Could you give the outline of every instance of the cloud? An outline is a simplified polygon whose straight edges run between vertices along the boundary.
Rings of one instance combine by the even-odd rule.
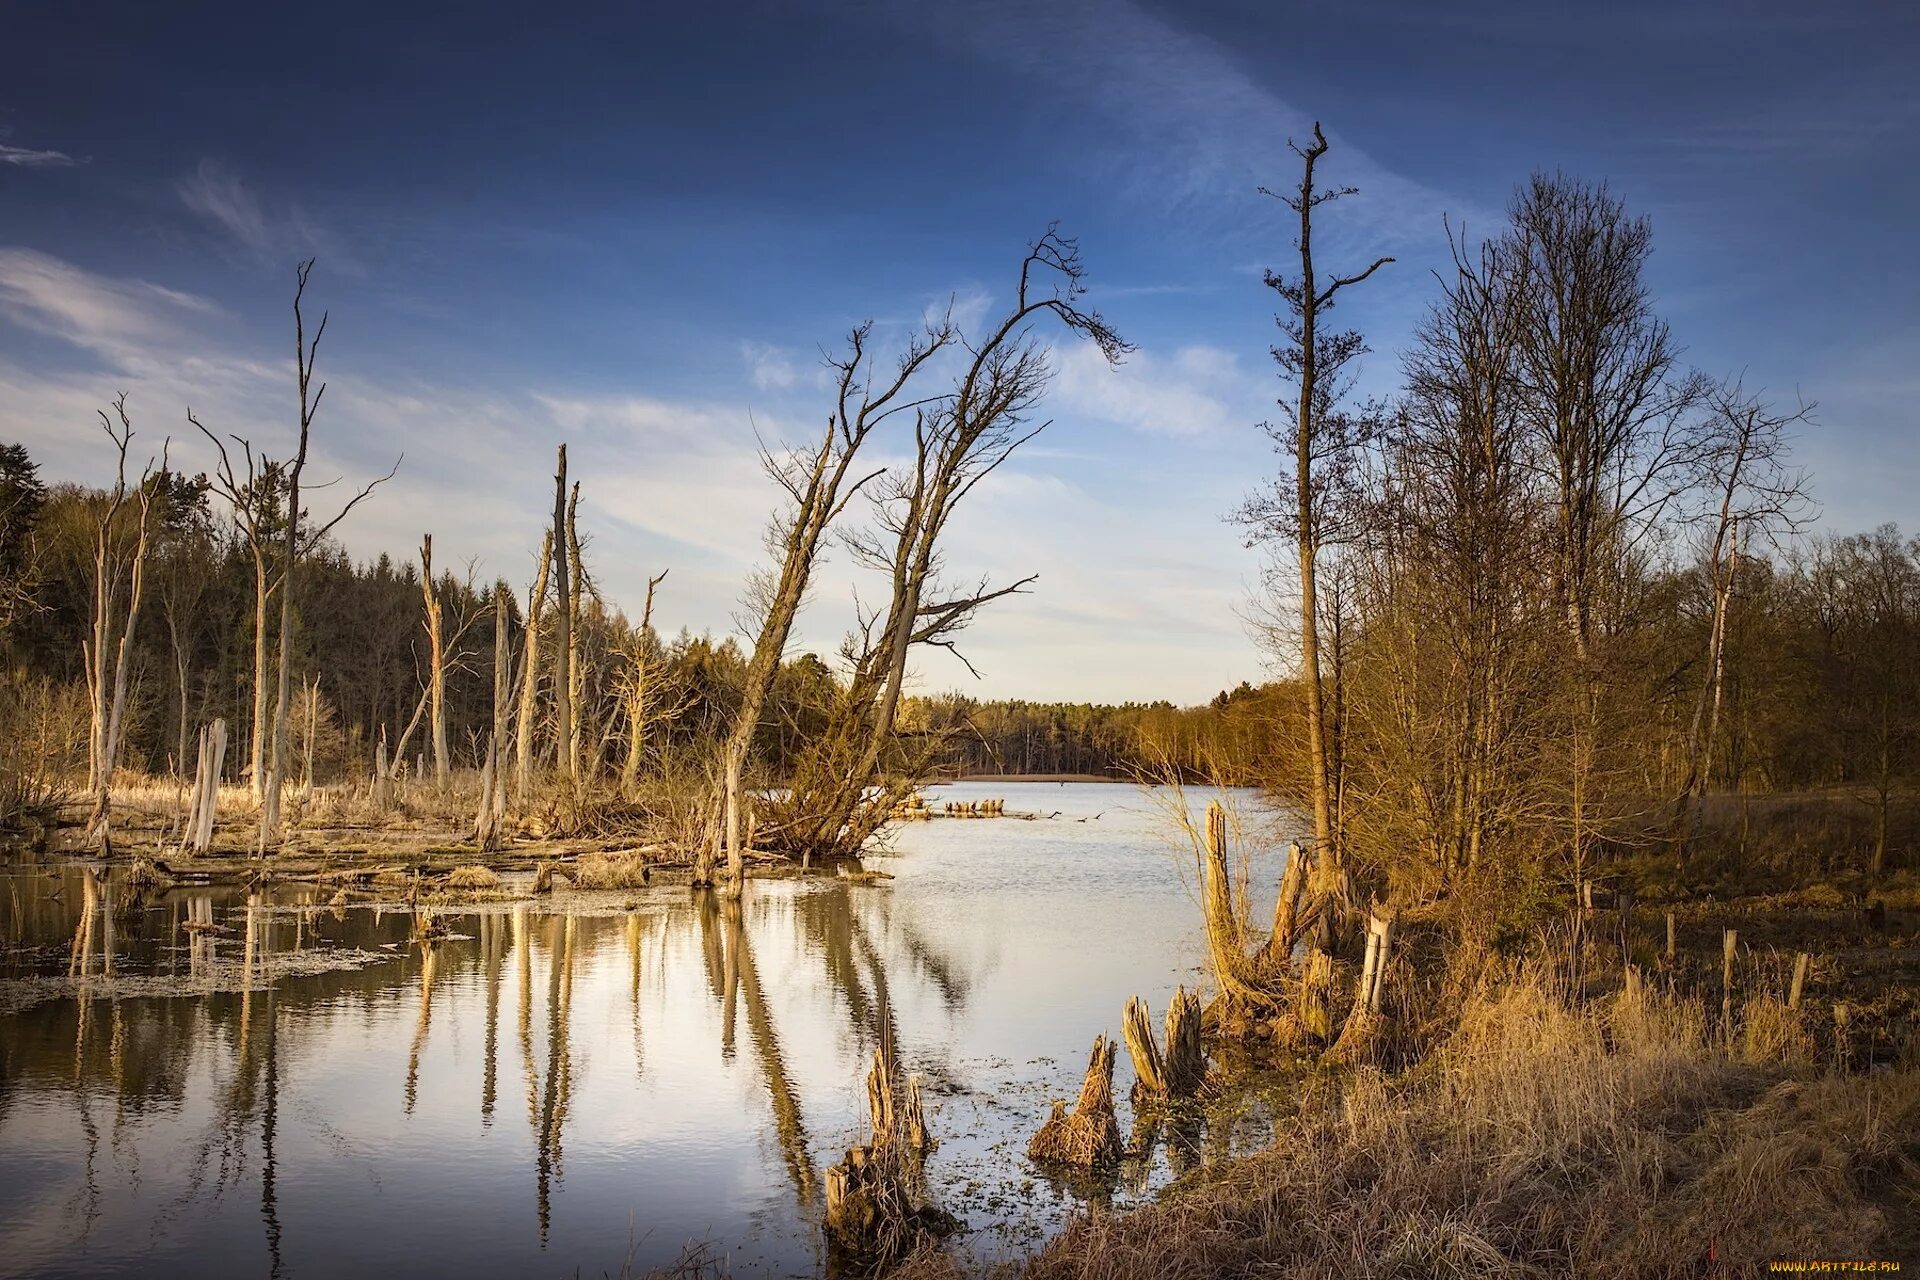
[[[792,388],[798,380],[798,373],[788,350],[761,342],[747,341],[741,343],[741,354],[748,367],[751,379],[755,387],[762,390],[784,390]]]
[[[1109,366],[1096,348],[1083,345],[1055,354],[1057,372],[1051,400],[1069,413],[1153,434],[1186,437],[1241,431],[1260,418],[1268,389],[1262,381],[1242,368],[1235,353],[1199,344],[1180,348],[1165,357],[1137,351],[1118,367]]]
[[[297,205],[289,205],[283,213],[268,210],[244,181],[215,159],[203,159],[192,173],[176,183],[176,191],[185,207],[214,225],[234,243],[258,260],[278,264],[289,258],[316,256],[324,252],[333,268],[354,272],[358,271],[336,243],[309,220]]]
[[[690,398],[362,378],[349,368],[322,368],[330,387],[315,437],[311,476],[346,483],[316,492],[317,504],[385,472],[404,448],[401,471],[339,529],[352,556],[409,555],[427,529],[453,566],[471,559],[480,582],[502,575],[523,586],[551,514],[553,445],[567,441],[571,475],[582,481],[582,521],[593,578],[612,604],[633,606],[659,569],[674,571],[656,613],[662,628],[731,633],[749,571],[765,561],[763,534],[780,493],[759,469],[758,440],[774,450],[813,434],[805,413],[752,413],[734,388]],[[943,553],[954,583],[1041,574],[1036,594],[998,603],[967,634],[963,648],[991,681],[980,687],[957,661],[938,651],[915,656],[916,688],[1037,697],[1199,696],[1254,669],[1235,616],[1237,536],[1217,519],[1238,480],[1154,466],[1146,493],[1129,493],[1140,467],[1093,451],[1092,460],[1026,453],[988,479],[958,518]],[[94,410],[126,389],[143,447],[172,434],[175,464],[192,470],[212,464],[211,448],[183,420],[187,404],[215,432],[238,432],[277,457],[289,447],[290,361],[273,334],[237,333],[210,301],[143,282],[98,275],[42,253],[0,249],[0,319],[69,344],[80,360],[22,359],[0,341],[0,438],[23,442],[53,478],[104,482],[110,464],[93,428]],[[1141,354],[1120,374],[1084,369],[1090,388],[1071,409],[1154,433],[1233,421],[1245,375],[1221,352],[1194,346],[1162,356]],[[881,586],[835,543],[827,549],[792,647],[831,656],[853,621],[855,591],[871,605]],[[1164,437],[1141,446],[1181,455],[1186,446]],[[874,451],[873,466],[889,461],[890,439]]]
[[[966,0],[938,7],[896,2],[881,9],[902,25],[933,30],[951,44],[1050,88],[1073,112],[1098,111],[1112,124],[1119,143],[1101,158],[1126,182],[1131,197],[1189,223],[1210,224],[1215,232],[1272,238],[1275,214],[1252,199],[1256,186],[1291,182],[1299,167],[1285,140],[1309,135],[1315,119],[1252,74],[1250,61],[1205,35],[1181,27],[1133,0],[1069,0],[1039,8],[1012,0]],[[1325,178],[1360,189],[1325,234],[1338,243],[1351,235],[1370,244],[1426,244],[1439,238],[1442,210],[1480,222],[1486,212],[1390,170],[1337,133]]]
[[[0,317],[33,331],[56,337],[108,359],[124,360],[175,335],[182,315],[213,316],[219,309],[207,299],[138,280],[119,279],[91,273],[55,257],[25,248],[0,248]]]
[[[0,163],[22,168],[53,168],[74,166],[82,162],[67,154],[56,150],[39,150],[0,143]]]

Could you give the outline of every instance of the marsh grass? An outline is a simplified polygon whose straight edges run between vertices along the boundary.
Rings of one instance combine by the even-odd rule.
[[[1538,973],[1517,972],[1483,986],[1462,1005],[1456,1029],[1416,1066],[1398,1077],[1365,1067],[1303,1090],[1298,1113],[1280,1122],[1271,1148],[1177,1185],[1157,1203],[1119,1216],[1098,1212],[1082,1218],[1012,1273],[1038,1280],[1191,1280],[1232,1275],[1301,1277],[1458,1276],[1663,1276],[1748,1273],[1779,1257],[1887,1257],[1893,1240],[1911,1238],[1920,1154],[1920,1074],[1814,1075],[1804,1066],[1791,1012],[1770,993],[1748,998],[1745,1034],[1730,1041],[1699,999],[1646,987],[1635,993],[1571,1005]],[[916,1280],[959,1273],[953,1260],[930,1256],[909,1267]]]

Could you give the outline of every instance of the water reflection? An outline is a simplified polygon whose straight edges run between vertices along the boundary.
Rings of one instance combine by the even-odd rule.
[[[1136,1130],[1137,1157],[1118,1184],[1053,1184],[1017,1155],[1054,1094],[1070,1093],[1085,1045],[1135,991],[1157,998],[1193,976],[1192,921],[1174,862],[1140,823],[1118,823],[1110,790],[1103,824],[926,823],[891,887],[852,886],[823,878],[758,884],[743,904],[678,887],[442,914],[338,903],[316,888],[184,889],[144,896],[82,868],[0,872],[1,1001],[0,1008],[0,1261],[0,1270],[87,1274],[138,1265],[146,1275],[396,1270],[536,1274],[617,1270],[634,1234],[639,1266],[672,1259],[686,1240],[710,1239],[730,1250],[735,1271],[818,1272],[819,1171],[862,1132],[866,1061],[884,1036],[925,1079],[940,1147],[927,1166],[933,1195],[975,1228],[966,1246],[988,1257],[1012,1253],[1080,1202],[1135,1199],[1222,1148],[1198,1117],[1171,1118]],[[527,1123],[499,1123],[511,1104],[516,1057]]]

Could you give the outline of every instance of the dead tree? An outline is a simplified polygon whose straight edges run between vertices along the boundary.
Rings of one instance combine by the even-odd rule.
[[[143,603],[156,475],[166,472],[166,445],[157,470],[150,460],[136,484],[127,483],[127,454],[133,434],[124,392],[113,402],[114,417],[101,410],[100,421],[116,452],[116,480],[103,508],[95,533],[91,633],[86,655],[90,700],[90,793],[96,798],[88,830],[107,843],[112,783],[125,730],[131,663]],[[124,528],[123,512],[135,512],[131,537]],[[110,668],[108,654],[110,649],[116,651]]]
[[[421,546],[421,585],[424,609],[424,621],[429,647],[429,672],[428,687],[436,786],[442,790],[448,785],[450,768],[448,756],[447,713],[445,702],[445,648],[443,640],[443,610],[437,594],[432,565],[432,536],[425,534]]]
[[[311,258],[297,268],[293,307],[296,335],[296,376],[299,405],[299,444],[287,472],[287,494],[279,571],[280,607],[277,676],[271,748],[260,830],[262,846],[279,839],[281,824],[281,791],[287,765],[288,729],[287,719],[291,696],[291,643],[296,570],[300,559],[330,533],[351,510],[397,472],[399,460],[387,474],[367,484],[329,520],[302,533],[301,484],[309,453],[312,427],[327,384],[313,382],[318,347],[328,320],[324,312],[310,342],[306,337],[302,301],[314,262]]]
[[[1322,315],[1333,308],[1340,291],[1361,282],[1395,259],[1383,256],[1355,274],[1324,279],[1316,272],[1312,238],[1314,209],[1355,191],[1346,187],[1322,188],[1316,185],[1316,163],[1330,148],[1317,121],[1310,145],[1288,144],[1303,163],[1301,180],[1296,192],[1261,191],[1280,200],[1298,216],[1299,276],[1288,276],[1269,270],[1264,283],[1280,296],[1286,311],[1276,319],[1285,340],[1274,349],[1274,357],[1297,393],[1289,422],[1269,429],[1292,457],[1291,494],[1284,479],[1270,499],[1257,499],[1247,508],[1249,521],[1270,531],[1278,530],[1296,546],[1299,575],[1299,641],[1307,739],[1308,783],[1314,822],[1316,857],[1326,862],[1337,854],[1319,629],[1321,616],[1317,580],[1320,554],[1333,537],[1326,504],[1368,433],[1368,420],[1341,412],[1339,405],[1348,365],[1366,350],[1357,331],[1322,330]]]
[[[521,661],[521,682],[516,719],[515,805],[524,811],[529,801],[536,739],[537,696],[539,681],[541,616],[547,594],[549,574],[551,569],[553,540],[550,529],[544,537],[536,575],[530,590]]]
[[[871,322],[853,329],[848,353],[830,362],[835,374],[835,404],[815,445],[779,454],[762,449],[762,464],[790,501],[776,517],[768,537],[778,556],[778,565],[749,590],[749,607],[759,616],[759,629],[741,690],[741,701],[719,755],[718,812],[709,826],[721,834],[730,892],[739,893],[745,880],[741,798],[748,755],[827,532],[857,493],[882,470],[854,478],[851,470],[870,434],[894,414],[920,407],[906,393],[914,374],[956,337],[949,323],[928,324],[908,345],[887,377],[875,373],[869,350]],[[704,843],[694,873],[695,884],[711,884],[718,849]]]
[[[858,561],[888,577],[888,603],[884,614],[869,621],[847,649],[856,667],[828,728],[795,779],[788,814],[777,825],[789,852],[819,855],[856,852],[923,775],[926,759],[906,762],[892,785],[870,792],[891,746],[911,652],[918,647],[940,647],[960,658],[954,639],[983,606],[1031,586],[1032,576],[995,588],[984,578],[968,587],[941,586],[938,573],[944,537],[963,499],[1046,426],[1030,419],[1050,380],[1050,353],[1035,330],[1040,321],[1056,322],[1070,335],[1092,341],[1111,364],[1132,349],[1097,312],[1084,306],[1085,270],[1076,242],[1049,228],[1022,260],[1013,304],[977,343],[961,339],[970,356],[950,391],[914,405],[913,461],[883,477],[874,494],[877,527],[847,540]],[[940,329],[953,334],[950,319]]]
[[[1735,384],[1711,392],[1708,426],[1703,447],[1705,474],[1716,490],[1717,504],[1706,564],[1711,602],[1706,658],[1687,739],[1686,771],[1674,810],[1676,859],[1686,862],[1706,787],[1722,705],[1729,615],[1740,558],[1740,537],[1765,537],[1797,527],[1807,504],[1805,475],[1787,465],[1790,428],[1809,419],[1813,407],[1804,404],[1791,414],[1779,413]]]
[[[557,610],[554,690],[557,752],[571,792],[578,790],[577,757],[575,750],[572,659],[574,650],[573,623],[574,596],[570,587],[572,559],[567,517],[567,465],[566,446],[562,442],[557,451],[553,521],[549,545]]]
[[[572,487],[565,515],[566,558],[570,566],[570,576],[562,581],[560,596],[566,620],[564,632],[569,649],[567,671],[570,684],[568,701],[571,711],[569,732],[561,744],[567,755],[567,772],[577,789],[582,781],[588,700],[586,694],[588,674],[583,631],[583,603],[591,589],[585,569],[577,518],[581,486],[576,480]]]
[[[656,590],[669,572],[664,571],[648,580],[641,623],[633,642],[623,694],[627,725],[627,750],[621,774],[622,794],[632,795],[644,757],[648,728],[654,709],[652,703],[657,683],[655,641],[651,621]]]
[[[253,572],[251,719],[249,731],[247,777],[253,800],[264,800],[266,781],[265,751],[268,734],[267,710],[269,605],[277,583],[271,548],[284,519],[284,466],[262,454],[257,457],[250,443],[237,435],[230,437],[245,465],[237,468],[225,442],[204,426],[189,408],[186,418],[215,446],[220,458],[210,482],[229,504],[234,525],[248,545]]]

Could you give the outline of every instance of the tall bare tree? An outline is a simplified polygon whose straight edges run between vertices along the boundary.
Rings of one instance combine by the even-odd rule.
[[[215,447],[220,458],[209,481],[230,506],[233,523],[248,548],[253,576],[251,711],[248,774],[250,790],[256,803],[264,799],[266,786],[266,745],[268,737],[268,671],[269,605],[278,580],[272,548],[285,520],[284,466],[262,454],[256,455],[249,441],[236,435],[228,437],[236,448],[232,451],[188,409],[187,418]],[[236,451],[243,465],[234,463]]]
[[[297,267],[293,308],[296,335],[296,378],[299,406],[298,446],[287,472],[287,502],[279,572],[280,608],[275,706],[267,784],[260,827],[262,846],[278,841],[281,833],[281,794],[288,762],[288,714],[291,697],[291,646],[297,566],[307,550],[321,541],[350,511],[397,471],[399,460],[392,471],[363,487],[329,520],[302,534],[305,515],[301,507],[301,484],[309,454],[313,423],[327,384],[314,382],[315,362],[328,317],[324,311],[310,341],[306,335],[302,300],[315,262],[311,258]]]
[[[544,604],[547,596],[549,575],[552,565],[553,534],[549,529],[545,534],[534,581],[529,592],[527,614],[522,643],[521,676],[516,722],[515,805],[524,810],[529,801],[536,743],[537,696],[540,674],[540,637]]]
[[[89,790],[95,801],[89,828],[106,842],[113,780],[125,730],[131,664],[143,602],[155,496],[156,467],[150,460],[137,481],[130,485],[127,473],[128,451],[134,434],[123,393],[114,401],[112,417],[102,410],[98,416],[116,454],[116,480],[101,509],[94,542],[91,638],[87,648],[88,687],[91,700]],[[157,472],[166,471],[166,448],[164,444]],[[133,511],[131,532],[124,515]]]
[[[572,660],[574,656],[574,596],[570,586],[572,551],[568,534],[567,509],[567,466],[566,445],[561,443],[557,451],[552,528],[549,539],[556,607],[556,638],[554,692],[556,712],[556,749],[571,792],[578,793],[578,758],[575,748]]]
[[[445,689],[447,649],[443,632],[443,612],[433,571],[431,534],[425,534],[421,546],[421,584],[424,612],[424,625],[427,633],[429,649],[428,688],[436,786],[443,789],[448,785],[450,773],[447,730],[447,711]]]
[[[1708,424],[1702,442],[1703,477],[1716,499],[1706,560],[1710,611],[1705,659],[1686,742],[1686,768],[1675,811],[1677,858],[1686,861],[1706,787],[1722,709],[1728,633],[1742,536],[1751,544],[1797,528],[1808,508],[1805,474],[1789,464],[1790,433],[1795,426],[1809,421],[1813,406],[1802,404],[1792,413],[1779,412],[1737,384],[1716,388],[1708,395]]]
[[[1325,501],[1365,439],[1368,422],[1340,410],[1349,364],[1366,350],[1358,332],[1323,329],[1322,320],[1343,290],[1363,281],[1395,259],[1383,256],[1351,275],[1322,276],[1316,268],[1312,239],[1314,209],[1354,192],[1354,188],[1317,186],[1316,165],[1330,148],[1317,121],[1309,145],[1288,144],[1303,163],[1299,187],[1284,193],[1261,190],[1285,204],[1298,218],[1299,275],[1292,276],[1268,270],[1264,283],[1281,298],[1285,310],[1276,319],[1284,339],[1272,351],[1284,377],[1297,392],[1284,422],[1268,429],[1292,457],[1291,495],[1283,488],[1250,504],[1247,516],[1256,527],[1279,528],[1296,547],[1299,572],[1299,646],[1306,715],[1308,779],[1318,858],[1330,861],[1336,852],[1321,652],[1317,575],[1321,553],[1331,538]]]

